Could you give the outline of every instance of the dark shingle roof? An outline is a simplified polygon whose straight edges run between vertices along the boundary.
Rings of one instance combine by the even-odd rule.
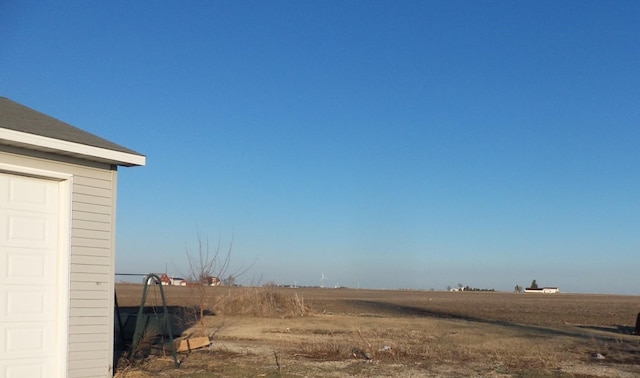
[[[8,99],[4,97],[0,97],[0,128],[10,129],[16,131],[90,146],[136,155],[142,155],[132,150],[97,136],[61,121]]]

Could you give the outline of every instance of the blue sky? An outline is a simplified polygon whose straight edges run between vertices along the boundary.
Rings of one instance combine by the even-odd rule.
[[[186,272],[185,248],[195,249],[197,229],[212,242],[227,246],[233,237],[231,272],[256,262],[240,281],[319,285],[322,272],[327,278],[326,285],[337,283],[351,287],[441,289],[459,284],[507,291],[536,279],[540,285],[559,286],[562,291],[639,294],[638,269],[640,258],[640,3],[633,1],[241,1],[138,2],[122,1],[42,2],[0,2],[0,94],[147,155],[146,167],[120,168],[117,241],[117,270],[123,273]]]

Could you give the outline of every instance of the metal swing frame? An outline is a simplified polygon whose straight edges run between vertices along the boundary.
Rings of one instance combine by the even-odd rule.
[[[145,316],[144,309],[148,293],[150,283],[159,285],[162,301],[163,311],[162,324],[165,324],[167,329],[173,358],[174,360],[175,367],[179,367],[180,363],[178,360],[174,340],[173,333],[170,322],[170,318],[160,277],[155,274],[151,273],[144,276],[142,297],[136,318],[136,323],[131,345],[129,351],[129,355],[132,356],[144,335],[151,320],[149,316]],[[121,319],[116,294],[115,299],[116,312],[122,340],[124,343],[124,326]]]

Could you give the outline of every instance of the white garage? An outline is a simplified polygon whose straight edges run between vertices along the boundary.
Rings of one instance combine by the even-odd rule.
[[[108,377],[113,375],[113,306],[115,251],[115,212],[117,181],[117,167],[144,165],[146,158],[142,155],[4,98],[0,98],[0,378],[43,377]]]

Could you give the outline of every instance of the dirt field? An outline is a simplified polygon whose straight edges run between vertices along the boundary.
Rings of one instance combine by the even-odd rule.
[[[392,291],[303,288],[209,288],[203,293],[192,287],[164,287],[168,304],[173,311],[179,308],[185,335],[204,333],[214,341],[209,349],[180,355],[181,367],[175,368],[169,354],[138,359],[119,364],[119,377],[176,377],[297,376],[340,377],[345,376],[448,377],[472,376],[479,377],[640,377],[640,337],[632,334],[637,314],[640,310],[640,296],[470,292]],[[116,287],[120,307],[139,306],[142,285],[121,284]],[[207,315],[201,325],[192,310],[197,305],[203,298],[208,308],[216,314]],[[151,288],[146,306],[161,304],[158,288]],[[243,297],[243,302],[232,301]]]

